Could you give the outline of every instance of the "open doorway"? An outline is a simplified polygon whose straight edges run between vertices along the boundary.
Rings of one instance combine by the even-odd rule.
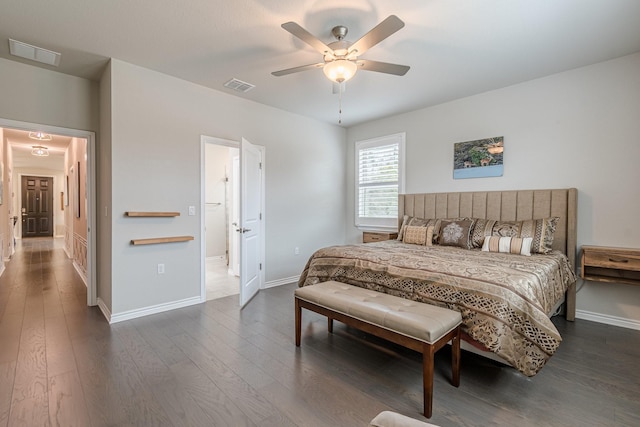
[[[4,225],[0,226],[0,234],[8,236],[8,244],[2,246],[6,261],[14,253],[16,239],[36,237],[58,239],[87,287],[87,305],[97,305],[95,270],[95,243],[91,231],[95,222],[95,213],[93,209],[94,165],[95,134],[91,132],[32,123],[14,121],[0,118],[0,135],[2,140],[3,154],[1,163],[3,195],[3,201],[0,213],[7,213],[9,218],[8,233],[4,232]]]
[[[222,143],[204,143],[204,182],[205,268],[206,300],[216,299],[239,293],[240,266],[238,234],[236,230],[239,222],[239,188],[238,184],[239,148],[233,146],[232,141],[226,141]]]

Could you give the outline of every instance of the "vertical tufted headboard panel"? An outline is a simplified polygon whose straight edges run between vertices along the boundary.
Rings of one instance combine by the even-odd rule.
[[[559,219],[554,237],[553,248],[566,254],[575,271],[577,231],[577,188],[563,189],[522,190],[475,192],[425,193],[400,195],[398,208],[399,220],[401,226],[404,215],[428,219],[433,218],[446,218],[469,217],[500,220],[505,221],[516,221],[545,218],[557,216]]]

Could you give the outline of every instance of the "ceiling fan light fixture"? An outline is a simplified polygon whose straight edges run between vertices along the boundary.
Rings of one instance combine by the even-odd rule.
[[[40,141],[50,141],[52,140],[52,136],[53,135],[42,132],[38,131],[39,132],[29,132],[29,138]]]
[[[358,68],[355,62],[344,59],[338,59],[331,62],[326,63],[323,67],[323,71],[327,78],[332,81],[337,83],[341,83],[347,81],[353,77],[356,73]]]
[[[49,152],[47,147],[41,146],[32,146],[32,149],[31,154],[35,156],[42,157],[49,156]]]

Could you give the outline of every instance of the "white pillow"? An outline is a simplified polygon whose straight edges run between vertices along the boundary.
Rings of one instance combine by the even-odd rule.
[[[531,249],[533,238],[529,237],[524,238],[492,236],[487,236],[484,241],[482,251],[507,253],[518,254],[527,256],[531,256]]]

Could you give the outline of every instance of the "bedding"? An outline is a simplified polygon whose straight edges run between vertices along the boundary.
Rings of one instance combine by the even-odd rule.
[[[577,279],[566,256],[558,251],[528,256],[497,252],[486,252],[450,246],[425,246],[394,241],[329,247],[318,250],[308,261],[300,278],[299,286],[307,286],[326,281],[333,280],[460,311],[463,318],[463,330],[472,340],[501,357],[527,376],[534,376],[555,352],[561,341],[561,336],[549,318],[569,286]]]

